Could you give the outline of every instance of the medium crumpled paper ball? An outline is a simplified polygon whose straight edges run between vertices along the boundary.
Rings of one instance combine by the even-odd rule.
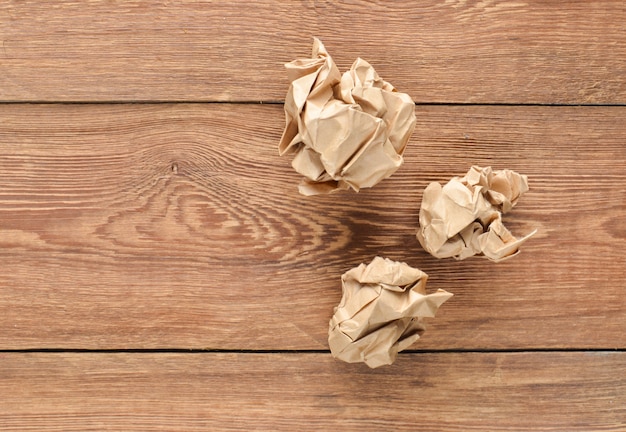
[[[403,162],[402,155],[416,124],[414,103],[409,95],[399,92],[389,83],[381,79],[370,64],[359,58],[353,64],[350,70],[341,75],[334,62],[321,42],[315,37],[312,52],[312,58],[296,60],[286,64],[290,85],[285,102],[286,126],[279,145],[279,154],[295,153],[292,163],[295,170],[305,177],[298,190],[305,195],[315,195],[351,188],[356,191],[373,186],[396,171]]]
[[[342,275],[343,296],[329,324],[329,346],[334,357],[350,363],[363,362],[372,368],[393,363],[399,351],[406,349],[422,335],[425,329],[422,317],[434,317],[437,309],[453,295],[443,290],[430,294],[426,294],[425,287],[428,276],[423,272],[404,263],[376,257],[369,265],[362,264],[350,270]]]
[[[528,191],[528,181],[526,176],[507,169],[493,171],[490,167],[482,168],[474,165],[463,178],[455,177],[443,186],[436,182],[431,183],[424,192],[419,217],[420,228],[417,233],[417,238],[425,250],[437,258],[453,257],[460,260],[476,255],[480,255],[497,262],[507,259],[519,253],[519,246],[536,233],[536,230],[521,239],[514,237],[502,222],[502,214],[511,210],[522,194]]]

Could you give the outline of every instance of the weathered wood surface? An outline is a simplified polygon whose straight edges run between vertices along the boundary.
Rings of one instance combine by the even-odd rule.
[[[247,430],[434,431],[516,431],[523,430],[546,431],[623,431],[626,426],[626,353],[595,352],[579,353],[517,353],[401,354],[396,365],[371,371],[365,365],[349,365],[335,361],[327,354],[212,354],[0,354],[0,385],[4,391],[0,403],[0,426],[12,431],[31,430],[83,431],[90,430]]]
[[[326,349],[327,323],[341,295],[339,276],[348,269],[378,255],[408,262],[430,274],[429,289],[444,288],[456,294],[440,311],[416,349],[622,348],[626,347],[626,304],[624,298],[626,218],[626,136],[624,107],[418,107],[418,126],[406,154],[406,164],[392,177],[371,190],[308,198],[297,194],[298,177],[287,158],[278,158],[276,147],[284,120],[281,105],[158,104],[146,105],[0,105],[0,329],[0,348],[91,348]],[[428,183],[463,174],[473,164],[515,169],[529,175],[531,190],[504,220],[514,233],[522,235],[537,227],[539,231],[514,259],[498,265],[478,258],[461,261],[433,259],[422,250],[414,236],[422,191]]]
[[[382,76],[420,102],[626,104],[626,11],[620,1],[521,2],[517,1],[430,1],[418,3],[374,1],[338,2],[319,1],[283,2],[264,0],[247,5],[226,0],[207,2],[189,1],[67,1],[55,3],[13,0],[0,3],[0,101],[282,101],[288,86],[282,63],[310,54],[311,37],[320,36],[343,71],[359,56],[371,62]]]
[[[481,430],[626,430],[626,301],[624,297],[626,230],[626,8],[618,1],[527,2],[505,1],[350,2],[112,1],[8,1],[0,6],[0,430]],[[309,54],[313,35],[321,38],[342,71],[359,55],[372,63],[381,76],[417,101],[418,124],[401,170],[372,190],[308,198],[297,195],[298,176],[276,149],[284,121],[281,104],[191,103],[196,102],[282,102],[288,88],[283,63]],[[395,365],[374,370],[333,360],[327,350],[327,323],[341,295],[339,275],[376,254],[403,261],[430,273],[428,288],[455,292],[410,353],[401,353]],[[513,169],[529,175],[531,188],[504,222],[516,235],[540,229],[515,258],[500,265],[476,258],[461,262],[434,259],[423,251],[414,237],[422,191],[428,183],[464,173],[473,164]]]

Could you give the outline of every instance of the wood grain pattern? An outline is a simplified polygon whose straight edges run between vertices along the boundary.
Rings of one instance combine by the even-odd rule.
[[[626,353],[562,353],[402,354],[394,366],[373,371],[362,365],[349,365],[335,361],[325,354],[0,354],[0,384],[4,391],[0,403],[0,422],[7,430],[72,431],[101,430],[203,430],[222,431],[265,430],[420,431],[517,430],[618,431],[626,429]]]
[[[330,2],[326,1],[277,2],[268,0],[258,1],[248,7],[227,0],[206,2],[187,1],[57,1],[53,7],[44,2],[11,0],[0,4],[0,101],[282,101],[288,87],[282,63],[309,55],[312,36],[322,39],[343,71],[359,56],[371,62],[382,76],[419,102],[626,104],[626,12],[621,2],[606,0],[558,2],[532,1],[428,1],[417,4],[379,1]]]
[[[570,2],[429,0],[415,4],[374,0],[277,2],[110,0],[44,2],[8,0],[0,3],[0,431],[176,430],[613,431],[626,430],[626,302],[623,290],[626,277],[626,9],[621,1],[599,0]],[[284,121],[281,104],[288,86],[283,63],[309,54],[312,36],[321,37],[342,71],[359,55],[372,63],[380,75],[417,101],[418,125],[399,172],[372,190],[308,198],[297,195],[298,176],[276,149]],[[341,295],[339,275],[376,254],[407,262],[430,274],[428,290],[445,289],[454,292],[422,338],[392,366],[374,370],[333,360],[327,350],[327,323]],[[473,164],[513,169],[529,175],[531,190],[503,221],[516,235],[539,229],[517,257],[498,266],[485,260],[436,260],[425,253],[414,237],[422,191],[428,183],[464,173]]]
[[[418,107],[418,126],[406,154],[406,163],[396,174],[373,189],[359,193],[307,198],[297,195],[298,175],[291,169],[288,158],[278,158],[276,146],[283,126],[282,106],[215,104],[161,104],[153,105],[0,105],[0,329],[0,348],[116,348],[326,349],[327,322],[341,294],[339,276],[346,270],[378,254],[416,266],[430,274],[429,289],[446,288],[457,295],[445,305],[416,349],[624,348],[626,344],[626,307],[623,291],[626,263],[623,252],[626,239],[626,131],[623,126],[625,107]],[[518,235],[538,227],[540,233],[526,244],[520,256],[498,265],[482,260],[436,260],[425,253],[414,238],[422,189],[431,181],[443,181],[466,170],[472,163],[514,169],[529,175],[531,190],[504,222]]]

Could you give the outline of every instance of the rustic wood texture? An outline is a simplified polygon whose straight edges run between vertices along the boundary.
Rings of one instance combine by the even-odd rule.
[[[282,106],[190,104],[159,105],[0,105],[0,269],[0,329],[0,348],[91,348],[327,349],[327,323],[341,295],[340,274],[377,254],[406,262],[430,273],[429,289],[442,288],[454,292],[415,349],[625,348],[626,344],[626,305],[623,294],[626,260],[623,253],[626,236],[626,136],[624,107],[418,107],[418,125],[406,154],[406,164],[392,177],[371,190],[307,198],[297,194],[298,175],[291,169],[289,157],[279,158],[276,148],[283,121]],[[499,265],[476,257],[461,262],[431,258],[414,239],[422,190],[431,181],[446,181],[451,175],[464,173],[472,164],[514,169],[529,175],[531,190],[504,220],[514,233],[524,234],[537,227],[539,231],[515,258]]]
[[[507,430],[564,431],[623,431],[626,426],[626,353],[516,353],[402,354],[394,366],[373,371],[362,365],[349,365],[335,361],[327,354],[49,354],[0,354],[0,384],[4,392],[0,402],[0,425],[13,431],[34,430],[82,431],[91,430],[209,430],[213,431],[252,430],[432,431]]]
[[[282,64],[295,58],[309,55],[312,36],[320,36],[341,68],[346,70],[358,55],[371,62],[382,76],[420,102],[626,104],[626,10],[620,1],[519,2],[515,1],[431,1],[414,3],[375,1],[334,2],[324,1],[283,2],[264,0],[245,6],[239,2],[225,1],[200,2],[192,1],[67,1],[54,3],[12,0],[0,4],[0,101],[283,101],[287,83]]]
[[[621,1],[425,1],[418,4],[376,1],[130,1],[6,1],[0,3],[0,403],[0,430],[267,430],[626,431],[626,257],[626,8]],[[418,121],[401,170],[372,190],[307,198],[297,194],[298,175],[276,150],[284,122],[282,105],[288,85],[283,63],[309,55],[313,35],[321,38],[342,71],[359,56],[371,62],[381,76],[416,100]],[[341,295],[340,274],[378,255],[406,262],[429,273],[428,290],[445,289],[456,294],[440,310],[423,337],[392,366],[373,370],[332,360],[327,344],[327,323]],[[482,259],[436,260],[424,252],[415,238],[421,194],[428,183],[463,174],[473,164],[513,169],[529,176],[531,189],[503,222],[517,235],[539,230],[514,259],[497,265]]]

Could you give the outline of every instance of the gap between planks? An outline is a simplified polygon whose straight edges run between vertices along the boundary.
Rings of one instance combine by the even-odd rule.
[[[210,349],[176,348],[132,349],[99,349],[57,348],[33,348],[31,349],[0,349],[0,353],[35,353],[39,354],[54,353],[79,354],[229,354],[330,354],[330,350],[318,349],[296,349],[292,350],[284,349]],[[515,349],[511,348],[501,349],[408,349],[398,353],[402,355],[411,354],[453,354],[510,353],[577,353],[626,352],[626,348],[600,348],[523,348]]]

